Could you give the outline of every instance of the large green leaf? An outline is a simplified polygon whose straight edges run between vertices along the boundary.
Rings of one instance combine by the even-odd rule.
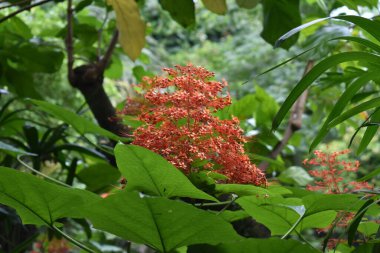
[[[308,216],[320,212],[330,210],[334,210],[338,211],[340,210],[353,211],[358,209],[364,201],[358,200],[358,196],[350,194],[314,194],[312,195],[308,195],[302,198],[304,204],[306,209],[305,216]]]
[[[180,0],[182,1],[174,0],[159,0],[159,1],[161,5],[164,10],[168,11],[173,19],[184,27],[188,27],[195,24],[195,8],[193,0]]]
[[[270,229],[272,235],[283,235],[287,233],[292,226],[301,217],[299,216],[304,214],[304,208],[300,203],[301,199],[290,199],[278,198],[280,197],[262,199],[255,197],[242,197],[237,200],[237,202],[250,216]],[[301,231],[308,228],[325,228],[333,221],[336,215],[336,212],[328,210],[329,211],[324,210],[319,213],[316,213],[305,218],[298,224],[295,230],[297,231]]]
[[[188,253],[245,253],[249,252],[260,253],[320,253],[317,249],[313,248],[298,241],[289,239],[290,240],[284,240],[277,238],[270,238],[268,239],[246,239],[242,241],[234,243],[224,243],[216,246],[204,245],[196,245],[189,247]]]
[[[301,25],[301,17],[299,9],[299,0],[266,0],[262,2],[263,6],[264,26],[261,36],[270,44],[275,45],[275,44],[279,37],[291,29]],[[299,37],[295,36],[282,43],[281,46],[286,49],[290,48],[294,44],[295,44],[298,38]]]
[[[116,168],[112,166],[107,163],[98,163],[91,165],[87,168],[83,169],[77,174],[77,178],[82,182],[86,184],[86,189],[95,192],[99,192],[104,190],[113,184],[115,184],[120,177],[120,172]]]
[[[236,0],[237,5],[242,8],[252,9],[253,8],[257,6],[257,4],[261,1],[259,0]]]
[[[83,205],[99,199],[100,197],[87,191],[76,189],[68,188],[47,182],[32,175],[15,170],[10,168],[0,167],[0,203],[11,207],[15,209],[22,220],[24,224],[28,224],[47,225],[52,226],[57,219],[69,216],[73,217],[77,216],[73,209],[79,208]]]
[[[213,12],[217,14],[222,15],[226,14],[227,10],[227,7],[226,0],[202,0],[203,3],[206,8]]]
[[[108,0],[108,2],[113,8],[116,14],[116,19],[117,27],[120,33],[119,38],[120,43],[123,49],[128,56],[133,60],[137,59],[140,54],[142,49],[145,45],[145,30],[146,26],[143,20],[141,19],[138,6],[135,0]]]
[[[225,241],[233,242],[241,239],[232,228],[231,224],[227,223],[220,217],[205,211],[196,208],[188,204],[160,197],[148,197],[134,192],[122,191],[83,208],[83,215],[91,221],[96,228],[109,232],[128,240],[138,243],[144,243],[161,252],[169,252],[174,249],[183,246],[202,243],[215,244]]]
[[[329,125],[331,121],[341,115],[344,109],[358,91],[371,80],[377,76],[377,73],[371,72],[364,74],[352,82],[339,98],[332,109],[331,109],[330,113],[316,136],[313,140],[310,146],[310,151],[314,149],[323,138],[325,137],[329,130]]]
[[[288,96],[273,120],[272,128],[276,130],[292,106],[301,94],[321,75],[327,70],[332,67],[344,62],[355,61],[361,61],[378,62],[380,59],[377,55],[365,52],[344,52],[326,58],[319,63],[301,79]]]
[[[127,180],[127,184],[126,189],[130,191],[137,190],[149,194],[157,196],[172,197],[176,196],[181,197],[188,197],[216,201],[216,199],[200,190],[195,187],[183,173],[159,155],[149,150],[139,146],[118,144],[115,149],[115,154],[118,167]]]
[[[109,138],[115,140],[123,140],[124,138],[118,136],[104,129],[90,121],[82,117],[71,111],[57,105],[52,104],[44,101],[31,99],[30,101],[34,104],[38,106],[41,110],[46,112],[70,125],[79,133],[83,135],[88,133],[101,135]]]

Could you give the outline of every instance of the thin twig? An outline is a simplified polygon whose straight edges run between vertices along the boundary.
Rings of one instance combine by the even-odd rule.
[[[20,13],[35,7],[38,6],[42,5],[51,1],[54,1],[52,0],[45,0],[38,2],[24,7],[17,10],[18,11],[13,12],[6,16],[0,19],[0,24],[8,19],[13,17]]]
[[[283,139],[276,144],[269,156],[271,159],[275,160],[280,153],[287,144],[289,140],[293,135],[293,134],[301,128],[302,124],[302,116],[304,112],[306,102],[308,94],[308,90],[305,90],[302,94],[297,100],[292,109],[289,122],[284,134]],[[303,76],[304,76],[313,68],[314,64],[314,60],[309,60],[305,68]],[[263,171],[264,171],[268,168],[269,164],[267,161],[263,161],[258,167]]]
[[[100,71],[104,71],[108,64],[111,58],[114,48],[115,48],[118,41],[119,33],[116,29],[113,35],[109,45],[106,52],[100,61],[99,60],[98,66],[100,70]]]
[[[67,54],[68,60],[67,66],[68,68],[68,78],[70,82],[73,80],[74,76],[73,66],[74,64],[74,57],[73,36],[73,15],[72,0],[67,0],[67,30],[66,39],[65,41]]]

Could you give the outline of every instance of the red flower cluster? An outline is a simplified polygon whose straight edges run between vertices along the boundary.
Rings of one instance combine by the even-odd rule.
[[[338,160],[337,158],[342,155],[346,154],[350,152],[350,150],[346,150],[330,153],[325,153],[321,151],[317,150],[314,153],[317,158],[310,159],[306,159],[303,161],[304,165],[309,165],[318,166],[322,169],[309,170],[309,174],[314,177],[320,179],[316,181],[314,186],[310,185],[307,186],[307,189],[313,191],[321,191],[325,193],[334,194],[346,193],[354,190],[367,189],[374,189],[366,182],[358,182],[354,181],[346,183],[344,181],[343,173],[356,172],[360,165],[359,161],[349,162],[342,160]]]
[[[142,146],[160,154],[178,168],[182,170],[187,174],[201,170],[216,171],[228,177],[228,182],[262,185],[266,184],[265,176],[250,160],[244,153],[243,144],[245,140],[242,134],[238,119],[226,120],[221,120],[211,114],[230,104],[231,100],[229,94],[225,96],[220,96],[223,88],[227,86],[226,82],[213,81],[214,74],[201,67],[191,65],[178,66],[174,69],[167,68],[163,70],[168,73],[168,77],[161,77],[145,78],[141,86],[146,92],[145,97],[150,104],[143,107],[140,119],[146,124],[135,130],[133,144]]]
[[[342,160],[338,160],[338,157],[342,155],[348,154],[350,150],[346,150],[330,153],[325,153],[318,150],[314,152],[316,158],[308,159],[304,160],[303,164],[321,167],[319,169],[309,170],[309,174],[314,177],[320,179],[314,182],[316,185],[308,185],[306,189],[313,191],[319,191],[330,194],[340,194],[362,189],[373,189],[373,187],[366,182],[359,182],[353,181],[346,183],[344,181],[343,173],[356,172],[360,165],[359,161],[349,162]],[[346,228],[355,215],[355,213],[351,212],[342,211],[337,214],[336,221],[336,227]],[[331,249],[335,248],[337,244],[346,240],[335,238],[330,238],[328,242],[328,248]],[[323,228],[321,231],[326,231]]]

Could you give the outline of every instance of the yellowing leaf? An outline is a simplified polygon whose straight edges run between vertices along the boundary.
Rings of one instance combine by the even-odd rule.
[[[144,21],[141,19],[139,11],[138,6],[135,0],[108,0],[108,4],[112,6],[116,14],[117,27],[119,31],[119,41],[123,49],[128,56],[133,60],[134,60],[140,55],[141,51],[145,44],[145,29],[146,27]]]
[[[227,8],[226,1],[224,0],[202,0],[203,3],[207,9],[217,14],[223,15],[227,12]]]

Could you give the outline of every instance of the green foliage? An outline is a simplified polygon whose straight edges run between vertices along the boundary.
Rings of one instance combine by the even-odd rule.
[[[129,183],[127,185],[126,190],[132,191],[137,190],[154,196],[171,197],[188,197],[215,201],[216,199],[197,189],[184,174],[163,158],[157,154],[140,146],[118,144],[115,149],[115,154],[118,166],[123,176],[125,176]]]

